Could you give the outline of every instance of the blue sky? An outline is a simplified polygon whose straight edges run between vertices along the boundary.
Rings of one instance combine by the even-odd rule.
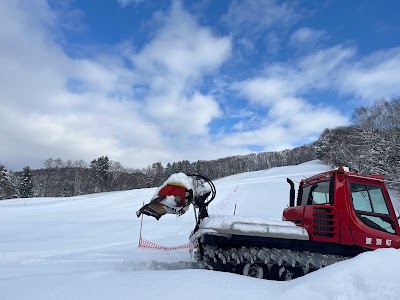
[[[128,167],[141,168],[158,161],[164,163],[182,160],[212,159],[261,151],[270,151],[291,148],[315,141],[323,129],[349,124],[355,107],[372,104],[375,99],[384,97],[388,99],[400,96],[400,23],[396,15],[400,8],[399,1],[258,1],[254,0],[218,1],[80,0],[22,1],[6,0],[0,2],[0,15],[3,25],[0,29],[0,139],[0,163],[17,171],[24,166],[41,167],[48,157],[89,161],[104,154]]]

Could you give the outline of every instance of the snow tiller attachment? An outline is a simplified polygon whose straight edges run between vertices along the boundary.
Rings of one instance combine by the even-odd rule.
[[[162,186],[158,188],[155,194],[149,203],[145,205],[140,209],[136,213],[139,218],[141,214],[143,214],[154,217],[158,220],[165,214],[170,214],[183,215],[188,209],[191,203],[199,210],[199,214],[203,214],[207,212],[206,208],[211,201],[215,198],[216,192],[215,187],[211,180],[201,175],[194,174],[188,175],[181,173],[177,173],[170,176],[166,182]]]

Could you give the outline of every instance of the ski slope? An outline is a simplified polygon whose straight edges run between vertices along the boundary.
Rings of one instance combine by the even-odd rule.
[[[187,249],[169,251],[138,248],[140,221],[134,213],[153,196],[156,188],[105,193],[66,198],[47,198],[19,199],[0,201],[0,299],[208,299],[364,299],[400,299],[400,250],[384,249],[362,254],[355,258],[335,264],[303,277],[287,282],[278,282],[251,278],[234,274],[197,269],[191,260]],[[218,195],[209,207],[210,215],[233,215],[236,206],[236,215],[260,217],[280,220],[283,209],[288,206],[289,186],[286,182],[286,176],[298,181],[305,177],[329,169],[317,160],[303,164],[235,175],[214,181]],[[164,246],[177,246],[187,243],[189,235],[194,226],[194,216],[191,209],[181,217],[166,215],[158,221],[145,215],[143,222],[142,238]],[[399,199],[393,198],[396,207],[400,207]]]

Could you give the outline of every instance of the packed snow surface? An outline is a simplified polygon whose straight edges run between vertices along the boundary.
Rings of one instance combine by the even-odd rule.
[[[137,218],[135,212],[155,194],[156,188],[105,193],[66,198],[49,198],[19,199],[0,201],[0,299],[220,299],[300,299],[400,299],[400,250],[384,249],[362,254],[352,259],[329,266],[321,270],[288,282],[280,282],[257,279],[233,274],[196,269],[196,265],[192,263],[187,249],[170,251],[138,248],[138,244],[141,219]],[[299,181],[304,177],[330,169],[318,161],[303,164],[235,175],[215,181],[217,196],[210,206],[210,214],[215,215],[229,215],[280,220],[282,212],[289,200],[289,186],[286,182],[286,177]],[[193,214],[188,212],[181,217],[166,215],[158,221],[144,215],[142,235],[144,239],[165,246],[177,246],[187,243],[189,235],[195,224]],[[399,207],[399,200],[394,198],[395,206]]]

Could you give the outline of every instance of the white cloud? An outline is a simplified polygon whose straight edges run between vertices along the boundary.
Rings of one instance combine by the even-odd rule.
[[[285,78],[281,78],[272,76],[266,77],[258,77],[246,80],[235,84],[231,87],[241,91],[249,101],[254,103],[268,106],[281,99],[288,96],[293,94],[294,92],[293,88]]]
[[[240,130],[244,129],[245,126],[243,121],[242,120],[237,123],[233,125],[233,128],[236,130]]]
[[[295,47],[302,48],[309,48],[313,46],[322,39],[326,35],[325,31],[321,30],[317,30],[312,28],[307,27],[303,27],[299,29],[298,29],[294,32],[292,34],[289,39],[289,44]]]
[[[227,13],[221,17],[220,21],[225,25],[235,39],[238,49],[235,50],[239,53],[243,50],[246,54],[251,54],[255,51],[259,51],[260,41],[263,46],[260,53],[277,54],[282,45],[287,30],[296,23],[303,17],[302,11],[295,2],[285,2],[273,0],[264,1],[264,0],[238,0],[230,2]]]
[[[244,130],[239,133],[234,133],[224,139],[224,143],[231,145],[255,144],[262,145],[265,150],[276,150],[286,147],[290,148],[296,145],[316,140],[323,129],[347,124],[349,120],[337,109],[325,105],[312,105],[305,99],[301,95],[315,89],[319,90],[329,88],[335,83],[336,77],[335,72],[348,62],[355,51],[338,46],[318,51],[302,58],[291,64],[285,63],[269,65],[262,75],[239,82],[233,85],[234,89],[241,93],[241,95],[251,103],[265,108],[267,112],[263,121],[256,130]]]
[[[158,120],[166,132],[179,133],[185,136],[195,134],[208,134],[207,126],[213,119],[221,114],[218,103],[211,96],[203,95],[199,92],[192,89],[194,85],[203,75],[214,71],[230,57],[231,39],[224,37],[215,37],[209,29],[199,27],[188,13],[182,10],[180,2],[175,1],[170,13],[165,19],[162,25],[162,29],[155,35],[154,39],[139,52],[132,56],[132,61],[137,71],[144,75],[144,81],[151,88],[147,96],[148,102],[146,109],[148,118]]]
[[[154,39],[132,58],[135,65],[141,72],[149,73],[152,75],[159,74],[167,76],[172,76],[182,81],[199,77],[205,73],[214,70],[218,67],[230,56],[231,46],[230,38],[224,37],[215,37],[209,29],[200,27],[187,12],[182,9],[180,2],[174,1],[173,6],[169,15],[165,17],[161,30],[155,35]]]
[[[268,112],[263,121],[259,125],[258,129],[252,130],[244,130],[238,133],[233,133],[223,139],[223,143],[230,146],[247,145],[260,145],[267,151],[291,148],[297,145],[314,141],[318,138],[323,129],[348,124],[348,119],[341,112],[332,107],[322,107],[311,104],[295,95],[296,91],[290,89],[290,81],[277,81],[272,79],[255,78],[241,83],[236,86],[245,98],[267,108]]]
[[[396,48],[388,50],[376,52],[369,56],[361,59],[358,62],[343,69],[338,80],[338,86],[342,92],[355,94],[362,102],[370,104],[375,100],[384,97],[388,99],[400,96],[400,48]]]
[[[251,103],[267,106],[269,106],[283,99],[293,99],[314,90],[322,90],[332,88],[337,86],[340,73],[351,65],[351,60],[355,54],[354,48],[345,48],[339,45],[313,52],[289,63],[285,62],[272,64],[268,65],[260,76],[255,77],[233,84],[233,88],[242,92]]]
[[[117,0],[118,4],[123,7],[129,6],[130,5],[135,4],[137,5],[145,1],[143,0]]]
[[[208,124],[216,117],[220,116],[221,112],[217,103],[212,97],[203,95],[197,92],[190,98],[184,99],[182,95],[170,95],[159,96],[152,99],[151,103],[147,108],[148,116],[158,121],[162,127],[162,131],[168,133],[173,136],[208,135]]]
[[[273,0],[264,1],[262,0],[254,1],[256,0],[242,0],[240,1],[233,1],[230,6],[227,14],[222,17],[222,21],[227,24],[232,31],[239,34],[246,33],[245,35],[258,33],[270,28],[275,27],[289,26],[297,22],[301,17],[300,12],[292,2],[280,2]]]

